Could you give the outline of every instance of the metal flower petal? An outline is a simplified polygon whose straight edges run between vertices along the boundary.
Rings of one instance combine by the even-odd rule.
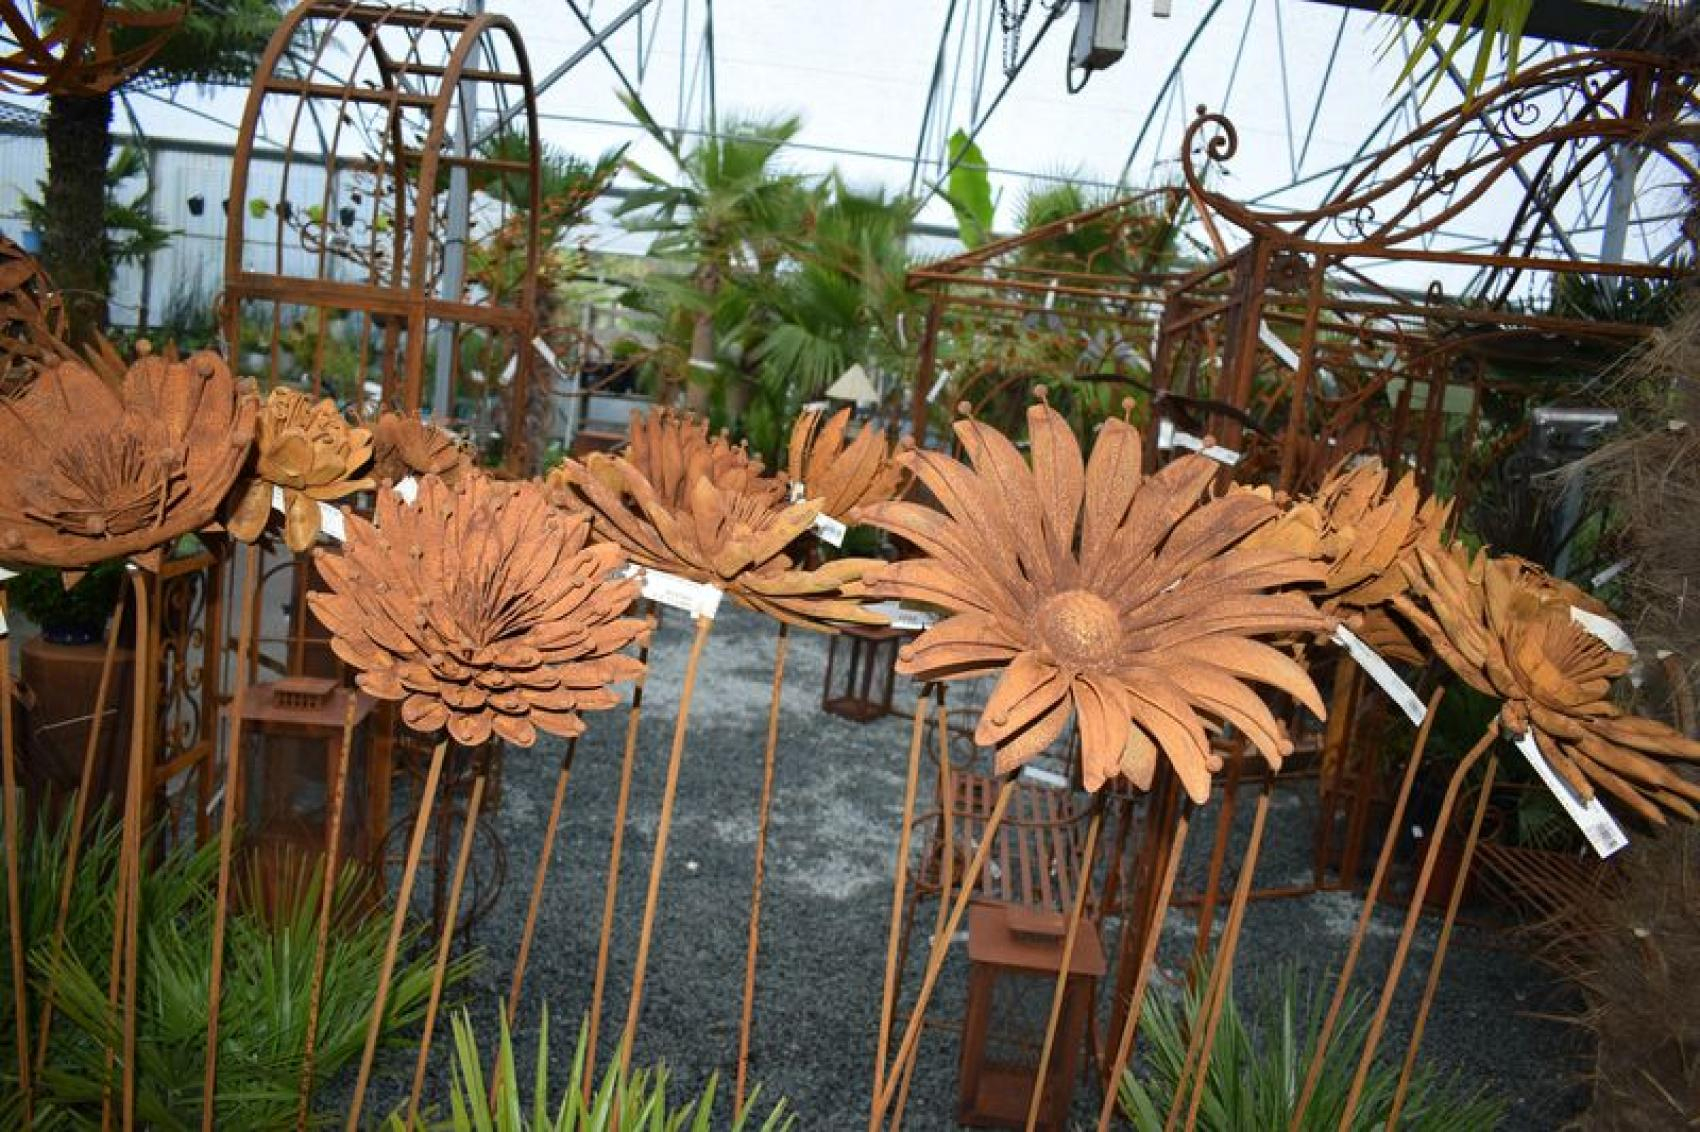
[[[374,480],[361,474],[372,460],[373,438],[368,429],[352,427],[329,398],[317,402],[301,391],[280,387],[272,390],[257,420],[253,477],[269,498],[273,487],[282,493],[285,516],[285,542],[297,554],[312,548],[320,529],[317,503],[337,500],[374,486]],[[251,542],[261,533],[254,523],[252,483],[229,527],[234,536]]]

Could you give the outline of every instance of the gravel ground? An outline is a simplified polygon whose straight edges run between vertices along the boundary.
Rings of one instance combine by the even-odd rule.
[[[805,1129],[851,1129],[865,1125],[909,723],[900,716],[861,726],[819,711],[827,641],[812,634],[793,634],[784,690],[752,1069],[768,1097],[785,1097]],[[772,622],[729,609],[715,626],[696,689],[635,1060],[669,1066],[676,1096],[696,1090],[718,1070],[728,1091],[735,1057],[757,802],[775,633]],[[1575,1114],[1583,1053],[1575,1028],[1543,1015],[1573,1011],[1575,1004],[1497,931],[1460,926],[1425,1037],[1425,1059],[1505,1098],[1511,1129],[1552,1129]],[[625,712],[597,716],[580,745],[529,968],[517,1043],[525,1082],[542,1004],[553,1019],[552,1059],[557,1079],[565,1079],[575,1030],[589,1005]],[[462,943],[484,951],[484,968],[462,991],[488,1050],[494,1048],[496,1004],[505,996],[561,749],[557,743],[507,755],[498,812],[490,816],[507,853],[507,881],[494,910]],[[602,1036],[604,1064],[621,1030],[673,719],[691,632],[676,614],[657,635],[644,713]],[[1360,905],[1347,893],[1253,903],[1235,967],[1240,986],[1272,976],[1286,959],[1313,974],[1340,962]],[[1314,806],[1302,785],[1276,794],[1256,881],[1263,886],[1308,881]],[[906,1126],[919,1129],[953,1128],[957,1042],[949,1032],[929,1031],[923,1044]],[[1173,993],[1196,936],[1192,917],[1172,911],[1160,955],[1156,993]],[[1432,951],[1435,926],[1425,920],[1387,1042],[1398,1051]],[[1393,951],[1403,908],[1378,909],[1358,982],[1380,974]],[[381,1115],[398,1105],[411,1069],[410,1049],[381,1066],[366,1112]],[[942,977],[932,1016],[959,1017],[967,962],[957,946]],[[1207,816],[1196,825],[1184,874],[1197,884],[1211,835]],[[1235,861],[1249,829],[1254,792],[1248,788],[1237,811]],[[917,986],[925,931],[912,951],[907,988]],[[899,683],[898,706],[913,704],[913,685]],[[1083,1122],[1096,1098],[1077,1101]]]

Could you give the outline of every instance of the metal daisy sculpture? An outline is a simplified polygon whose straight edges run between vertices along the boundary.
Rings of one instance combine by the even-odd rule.
[[[472,460],[464,444],[452,433],[413,414],[385,410],[379,415],[372,427],[373,448],[371,477],[379,482],[397,483],[408,477],[436,476],[448,486],[455,486],[461,477],[473,470]]]
[[[937,606],[951,613],[901,652],[898,671],[931,681],[999,674],[975,732],[976,743],[997,747],[1000,773],[1038,757],[1078,716],[1083,784],[1092,792],[1119,775],[1148,788],[1161,753],[1196,804],[1206,801],[1219,760],[1210,750],[1207,720],[1238,727],[1274,767],[1292,747],[1251,682],[1277,687],[1322,716],[1322,703],[1308,675],[1293,660],[1255,638],[1323,629],[1329,623],[1296,586],[1319,579],[1321,568],[1307,556],[1281,547],[1247,548],[1244,540],[1279,514],[1274,504],[1251,493],[1207,494],[1220,466],[1200,455],[1183,456],[1152,476],[1142,475],[1140,434],[1116,418],[1102,425],[1088,464],[1061,414],[1042,403],[1029,408],[1030,464],[1010,440],[979,421],[960,420],[955,430],[969,465],[930,450],[912,453],[914,472],[943,510],[900,500],[864,507],[863,520],[919,547],[924,556],[891,565],[870,584],[878,595]]]
[[[545,733],[570,739],[561,774],[570,768],[572,741],[586,729],[582,713],[615,707],[621,701],[608,685],[641,678],[645,662],[624,650],[648,640],[649,620],[625,616],[638,593],[637,581],[615,577],[625,559],[616,546],[593,540],[589,518],[561,513],[536,482],[506,483],[473,474],[451,487],[433,475],[423,478],[413,504],[393,492],[380,492],[372,522],[347,514],[347,539],[340,551],[319,550],[316,561],[327,590],[308,594],[311,609],[332,634],[332,650],[357,671],[356,683],[374,697],[400,702],[403,722],[422,733],[443,730],[459,744],[479,744],[493,736],[529,748]],[[387,987],[447,743],[434,751],[397,902],[378,996],[370,1022],[356,1097],[361,1097],[373,1062]],[[540,864],[522,946],[528,950],[545,866]],[[479,777],[465,824],[469,839],[483,782]],[[437,1002],[434,992],[427,1028],[427,1044]],[[559,792],[548,835],[559,818]],[[447,941],[439,949],[439,984]],[[456,915],[449,913],[444,940]]]
[[[1400,611],[1419,627],[1441,659],[1471,688],[1502,701],[1498,721],[1513,735],[1529,734],[1543,757],[1583,801],[1602,790],[1651,823],[1664,824],[1666,811],[1694,821],[1700,785],[1674,770],[1672,763],[1700,763],[1700,745],[1665,724],[1626,712],[1610,698],[1614,683],[1629,672],[1632,657],[1616,650],[1576,620],[1567,587],[1518,559],[1495,559],[1483,552],[1472,558],[1462,546],[1423,551],[1408,568],[1414,598],[1400,599]]]
[[[548,480],[561,507],[590,515],[599,535],[619,547],[635,565],[730,598],[779,622],[757,823],[757,837],[735,1099],[741,1103],[745,1083],[766,843],[776,757],[780,698],[792,626],[833,633],[848,625],[884,625],[885,616],[866,607],[867,581],[884,563],[864,558],[842,558],[805,570],[794,556],[793,544],[813,526],[822,509],[820,499],[790,500],[786,481],[763,474],[759,462],[690,415],[660,409],[646,418],[633,416],[631,448],[624,455],[595,455],[582,464],[569,460],[552,472]],[[640,1016],[648,954],[676,798],[689,710],[699,665],[713,622],[713,614],[694,608],[695,630],[675,724],[620,1056],[628,1062]],[[589,1023],[589,1047],[594,1049],[619,872],[619,839],[615,839],[605,892],[602,940]],[[628,782],[636,748],[628,741],[621,782]],[[616,829],[624,825],[627,795],[623,786],[615,817]]]
[[[884,429],[865,424],[848,443],[845,438],[852,412],[847,406],[828,417],[824,412],[812,409],[800,414],[793,427],[788,449],[787,470],[792,489],[804,498],[818,500],[822,514],[853,522],[859,507],[900,497],[911,479],[908,467],[893,457],[912,446],[907,437],[895,447],[888,442]]]

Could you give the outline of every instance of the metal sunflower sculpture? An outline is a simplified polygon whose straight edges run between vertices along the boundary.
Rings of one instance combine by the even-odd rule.
[[[1501,700],[1500,722],[1512,734],[1530,733],[1544,756],[1577,794],[1587,801],[1601,788],[1647,820],[1663,825],[1665,809],[1693,821],[1700,786],[1677,773],[1668,762],[1700,760],[1700,745],[1659,722],[1626,713],[1610,699],[1613,683],[1627,672],[1631,661],[1574,620],[1563,586],[1548,585],[1520,559],[1495,560],[1483,552],[1472,559],[1463,547],[1422,548],[1406,567],[1413,595],[1395,599],[1401,612],[1423,631],[1438,656],[1470,687]]]
[[[225,524],[233,536],[244,542],[257,542],[265,528],[272,509],[274,487],[283,496],[285,542],[292,551],[300,554],[313,546],[321,527],[320,503],[328,503],[373,487],[375,481],[361,474],[372,459],[373,439],[368,429],[352,427],[329,398],[315,403],[308,394],[282,387],[272,390],[257,421],[254,471]]]
[[[975,741],[998,748],[998,770],[1007,772],[1042,753],[1078,713],[1084,785],[1094,792],[1118,775],[1148,789],[1161,751],[1195,802],[1205,802],[1219,759],[1209,750],[1207,720],[1239,727],[1273,767],[1291,750],[1291,743],[1250,682],[1279,687],[1321,716],[1324,707],[1308,675],[1290,657],[1252,638],[1325,628],[1327,621],[1295,586],[1317,581],[1323,568],[1287,548],[1247,548],[1245,538],[1278,516],[1274,504],[1247,491],[1207,496],[1219,465],[1200,455],[1183,456],[1153,476],[1142,476],[1140,435],[1129,423],[1112,419],[1101,428],[1088,464],[1063,417],[1041,403],[1028,409],[1031,466],[1008,439],[979,422],[959,420],[955,431],[972,467],[935,452],[915,451],[909,460],[944,512],[904,501],[864,507],[862,519],[916,545],[925,556],[892,564],[870,587],[876,594],[938,606],[955,614],[929,629],[899,655],[899,671],[931,681],[1002,672],[978,723]]]
[[[0,561],[75,569],[124,555],[157,564],[165,546],[212,521],[247,458],[254,433],[257,399],[235,381],[221,358],[204,351],[179,362],[146,356],[130,367],[116,389],[80,363],[62,363],[46,369],[19,398],[0,402]]]
[[[760,474],[760,466],[721,438],[708,439],[706,426],[687,416],[659,412],[660,421],[634,428],[633,456],[607,456],[583,465],[568,460],[550,473],[549,482],[559,506],[591,513],[598,535],[619,546],[636,564],[718,587],[743,605],[799,627],[830,631],[841,624],[884,624],[884,617],[863,607],[865,579],[883,565],[875,560],[843,557],[814,570],[800,569],[786,549],[812,526],[821,509],[816,502],[787,503],[785,483]]]
[[[1421,647],[1390,614],[1393,598],[1409,589],[1402,564],[1412,560],[1418,547],[1440,547],[1451,510],[1451,502],[1423,496],[1413,475],[1390,482],[1389,472],[1377,457],[1351,464],[1342,462],[1331,471],[1312,497],[1291,503],[1276,520],[1251,537],[1250,546],[1279,546],[1319,559],[1327,570],[1311,594],[1322,612],[1343,621],[1378,652],[1415,665],[1426,659]]]
[[[329,591],[309,594],[310,608],[331,633],[334,653],[357,670],[357,685],[376,697],[400,702],[403,722],[422,733],[445,729],[459,743],[473,746],[495,735],[519,746],[531,746],[541,732],[570,737],[584,732],[583,711],[611,708],[620,701],[607,685],[639,676],[643,664],[619,650],[647,636],[650,622],[623,616],[638,593],[638,583],[611,578],[624,561],[616,547],[592,540],[589,521],[557,511],[537,483],[504,483],[472,475],[453,488],[428,475],[412,505],[390,491],[379,494],[373,523],[349,514],[347,539],[341,551],[320,550],[315,561]]]
[[[911,473],[897,460],[883,428],[863,427],[848,444],[845,437],[852,410],[845,408],[830,416],[815,409],[802,413],[793,426],[788,453],[788,475],[794,491],[800,486],[803,497],[818,501],[823,514],[850,521],[860,506],[898,498],[907,486]],[[901,451],[911,444],[906,437],[897,447]]]
[[[451,488],[474,467],[465,447],[455,435],[414,415],[393,411],[383,411],[372,427],[372,455],[371,478],[379,482],[397,483],[410,476],[418,478],[433,474]]]

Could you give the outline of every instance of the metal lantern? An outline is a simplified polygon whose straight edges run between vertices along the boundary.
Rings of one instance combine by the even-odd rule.
[[[365,812],[360,800],[369,798],[368,781],[377,779],[385,769],[369,767],[366,755],[366,721],[374,706],[371,698],[328,678],[299,676],[250,685],[243,699],[241,799],[237,802],[246,827],[249,847],[263,851],[293,848],[312,854],[324,854],[329,844],[330,795],[343,751],[342,735],[353,696],[353,730],[348,752],[350,763],[344,795],[340,853],[345,859],[366,857],[382,818]]]
[[[1053,991],[1065,952],[1063,916],[1025,906],[983,903],[969,911],[969,985],[959,1073],[958,1122],[973,1127],[1026,1127]],[[1093,1008],[1096,984],[1107,968],[1101,945],[1090,923],[1083,923],[1075,939],[1063,1004],[1045,1080],[1045,1093],[1036,1128],[1060,1131],[1068,1127],[1068,1117]]]

